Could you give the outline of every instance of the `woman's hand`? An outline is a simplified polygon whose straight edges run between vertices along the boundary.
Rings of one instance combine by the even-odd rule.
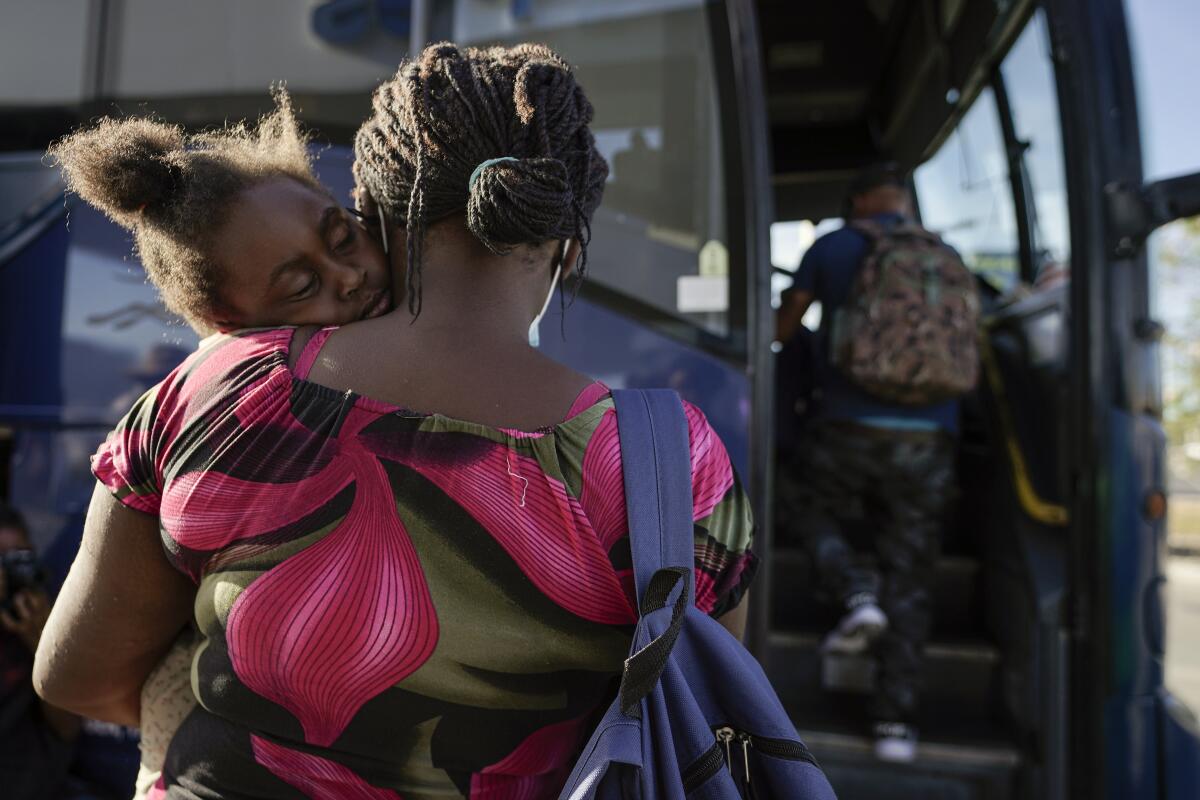
[[[33,679],[38,694],[51,704],[91,718],[133,726],[139,725],[141,686],[191,616],[195,587],[188,578],[170,566],[161,550],[157,518],[125,507],[101,485],[97,485],[86,520],[81,546],[37,646]]]

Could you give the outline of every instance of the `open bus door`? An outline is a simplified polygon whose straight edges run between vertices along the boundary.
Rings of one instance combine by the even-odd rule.
[[[774,3],[760,2],[779,219],[816,221],[839,215],[841,193],[857,166],[888,158],[916,168],[914,187],[923,220],[967,256],[988,299],[995,302],[1021,282],[1040,284],[1016,302],[992,303],[983,338],[984,379],[964,421],[960,460],[963,506],[936,572],[934,634],[926,650],[921,752],[915,765],[886,765],[874,760],[856,702],[874,681],[867,663],[832,664],[815,650],[826,625],[807,586],[804,554],[784,545],[770,553],[775,575],[767,666],[807,740],[842,797],[893,797],[1199,797],[1196,727],[1162,687],[1161,520],[1144,513],[1145,500],[1164,487],[1156,340],[1162,329],[1150,317],[1147,265],[1141,243],[1156,224],[1196,210],[1196,182],[1188,179],[1143,188],[1134,86],[1121,1],[1052,0],[1003,4],[971,2],[826,6],[811,11],[802,29]]]
[[[1142,147],[1124,4],[1118,0],[1048,0],[1047,7],[1058,55],[1065,144],[1072,157],[1068,164],[1073,255],[1071,342],[1072,368],[1069,381],[1072,544],[1072,787],[1077,794],[1091,796],[1188,798],[1200,796],[1200,733],[1195,720],[1163,687],[1164,624],[1162,599],[1165,523],[1150,501],[1165,488],[1165,445],[1158,347],[1163,328],[1151,315],[1151,287],[1145,240],[1154,229],[1176,218],[1200,213],[1200,174],[1143,186]]]

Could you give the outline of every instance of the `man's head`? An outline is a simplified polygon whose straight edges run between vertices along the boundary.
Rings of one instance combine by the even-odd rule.
[[[0,553],[23,549],[31,549],[28,528],[23,517],[16,510],[0,503]]]
[[[847,217],[853,219],[869,217],[881,214],[899,214],[907,216],[911,213],[911,199],[904,173],[895,163],[890,162],[870,166],[862,170],[850,184],[847,194]]]

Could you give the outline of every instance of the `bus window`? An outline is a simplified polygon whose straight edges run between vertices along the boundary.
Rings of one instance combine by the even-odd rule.
[[[547,43],[572,64],[596,111],[592,129],[610,170],[604,201],[593,222],[593,242],[589,254],[589,279],[635,302],[723,337],[731,332],[730,309],[737,306],[731,272],[740,268],[731,257],[727,235],[724,164],[716,79],[706,6],[699,1],[602,4],[581,0],[562,0],[524,20],[513,20],[511,9],[488,0],[469,0],[456,4],[455,40],[472,43],[537,41]]]
[[[1019,275],[1018,236],[1005,149],[994,95],[990,87],[984,89],[956,128],[933,157],[915,171],[914,178],[923,225],[943,236],[944,240],[957,249],[968,266],[999,290],[1004,291],[1015,285]]]
[[[1051,57],[1049,36],[1043,13],[1039,10],[1032,18],[1000,67],[1009,100],[1016,136],[1024,146],[1023,158],[1028,200],[1031,206],[1032,240],[1036,277],[1052,263],[1068,269],[1070,252],[1068,210],[1057,93]]]
[[[1196,133],[1200,128],[1200,104],[1196,103],[1196,89],[1194,77],[1200,69],[1200,51],[1196,45],[1197,25],[1200,21],[1195,4],[1189,0],[1139,0],[1125,3],[1138,93],[1138,109],[1146,182],[1200,171],[1200,147],[1196,143]]]
[[[1164,677],[1167,689],[1194,710],[1200,709],[1200,416],[1200,250],[1200,217],[1177,221],[1155,231],[1148,240],[1151,316],[1163,324],[1166,332],[1161,342],[1163,424],[1167,437],[1167,467],[1170,496],[1167,517],[1165,576],[1166,647]],[[1200,52],[1193,41],[1200,10],[1185,0],[1143,0],[1126,4],[1138,91],[1138,109],[1146,181],[1168,178],[1200,170],[1200,149],[1195,134],[1200,125],[1200,107],[1195,102],[1195,85],[1191,77],[1200,66]]]

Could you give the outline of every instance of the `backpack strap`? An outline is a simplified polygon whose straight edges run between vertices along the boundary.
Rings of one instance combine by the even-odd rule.
[[[687,420],[679,396],[672,390],[613,390],[612,395],[616,408],[633,564],[639,606],[643,606],[654,575],[663,568],[683,568],[690,572],[694,567],[692,474]],[[692,581],[687,581],[688,604],[692,604]]]

